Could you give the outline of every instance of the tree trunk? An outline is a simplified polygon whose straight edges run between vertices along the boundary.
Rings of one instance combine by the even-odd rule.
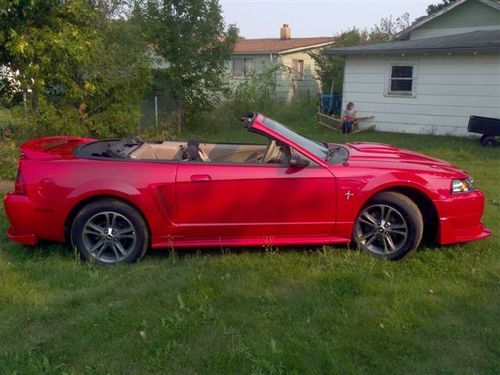
[[[30,115],[33,116],[33,120],[36,125],[36,129],[35,131],[38,137],[41,137],[42,135],[47,133],[47,127],[45,124],[44,129],[40,129],[40,125],[37,120],[39,119],[38,108],[39,110],[39,94],[37,90],[36,89],[32,89],[30,100]]]
[[[179,133],[181,132],[184,118],[184,114],[181,101],[180,100],[176,100],[175,103],[177,118],[177,129]]]
[[[90,136],[95,137],[97,136],[97,133],[93,130],[88,118],[87,107],[86,103],[82,102],[75,106],[78,113],[80,122],[82,125],[87,131]]]
[[[28,95],[29,95],[28,90],[25,86],[23,89],[23,101],[24,113],[24,117],[27,117],[28,115],[28,107],[27,109]]]
[[[31,112],[32,114],[36,114],[38,112],[39,100],[39,95],[38,93],[34,88],[31,93]]]

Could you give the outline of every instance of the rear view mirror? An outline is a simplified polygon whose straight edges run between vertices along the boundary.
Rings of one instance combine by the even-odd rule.
[[[290,156],[289,165],[294,168],[302,168],[306,167],[310,165],[310,161],[306,159],[302,158],[298,155],[293,155],[291,157]]]

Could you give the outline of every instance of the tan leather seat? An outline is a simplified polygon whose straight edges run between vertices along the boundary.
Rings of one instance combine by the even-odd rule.
[[[152,146],[148,144],[144,144],[141,146],[136,150],[132,153],[131,152],[130,157],[134,159],[151,160],[156,160],[158,159],[156,154]]]
[[[278,145],[277,147],[277,143],[275,140],[271,140],[264,154],[262,159],[262,163],[269,163],[276,160],[278,156],[279,152]]]
[[[263,158],[267,151],[269,151],[267,159],[272,160],[279,158],[279,149],[273,140],[272,148],[268,145],[221,144],[205,143],[199,145],[200,157],[203,162],[211,163],[245,163],[250,164],[263,162]],[[142,145],[130,155],[131,158],[142,160],[162,160],[179,161],[183,159],[186,143],[180,142],[165,141],[161,143],[147,143]]]

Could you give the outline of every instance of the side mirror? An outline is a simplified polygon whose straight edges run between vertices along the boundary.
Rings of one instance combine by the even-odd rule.
[[[302,158],[298,155],[292,155],[290,158],[289,163],[290,167],[297,168],[302,168],[306,167],[310,165],[310,161],[306,159]]]

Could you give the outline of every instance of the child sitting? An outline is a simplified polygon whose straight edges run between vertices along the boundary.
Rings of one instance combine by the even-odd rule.
[[[347,106],[342,115],[342,121],[341,125],[343,134],[346,134],[351,132],[353,123],[355,120],[356,111],[354,109],[354,103],[350,101],[347,105]]]

